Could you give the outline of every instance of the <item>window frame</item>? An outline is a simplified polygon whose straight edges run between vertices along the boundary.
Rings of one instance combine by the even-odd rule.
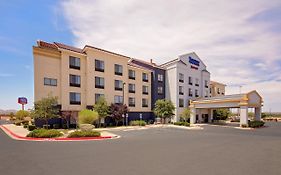
[[[81,59],[79,57],[69,56],[69,68],[74,69],[80,70],[81,66]],[[77,62],[78,65],[76,65]],[[72,64],[73,63],[75,64]]]
[[[102,72],[106,71],[105,70],[105,67],[104,60],[95,59],[95,71]],[[99,65],[104,65],[100,67],[102,68],[98,67],[98,65],[101,66]]]
[[[69,101],[70,105],[81,105],[81,93],[75,92],[70,92],[69,95]],[[77,100],[75,99],[73,102],[72,99],[73,96],[71,95],[79,95],[79,100]],[[76,96],[74,97],[76,98]]]
[[[128,78],[134,80],[135,80],[136,76],[136,74],[135,70],[129,69],[128,74]],[[130,75],[130,72],[133,72],[133,76]]]
[[[81,87],[81,76],[79,75],[69,74],[69,86],[74,87]],[[72,79],[73,81],[72,76],[75,80],[75,82],[77,77],[79,82],[79,83],[74,82],[73,84]]]
[[[44,77],[44,86],[51,86],[56,87],[57,85],[57,79],[52,78]],[[46,83],[46,80],[49,80],[49,83]],[[51,82],[56,82],[54,83]]]
[[[123,76],[121,75],[123,75],[123,66],[118,64],[114,64],[114,69],[115,75]],[[121,68],[121,72],[118,68],[118,67]],[[118,69],[118,70],[117,71],[117,69]],[[119,73],[119,71],[120,71],[120,72]]]
[[[95,88],[102,89],[106,88],[105,87],[105,79],[102,77],[95,76]],[[97,80],[98,78],[100,83],[101,81],[102,79],[103,81],[103,85],[97,84]]]

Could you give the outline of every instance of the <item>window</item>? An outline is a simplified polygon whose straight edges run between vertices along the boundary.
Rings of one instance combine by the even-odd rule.
[[[205,93],[205,98],[209,97],[208,96],[208,90],[206,90]]]
[[[208,82],[209,81],[205,80],[205,88],[208,88]]]
[[[220,93],[223,95],[224,95],[224,92]]]
[[[57,86],[57,79],[48,78],[44,78],[44,85],[49,86]]]
[[[183,84],[184,80],[184,74],[180,73],[179,74],[179,82],[182,82]]]
[[[217,88],[217,93],[220,94],[220,90],[221,89]]]
[[[121,75],[121,77],[123,73],[123,69],[122,65],[115,64],[115,75]]]
[[[148,99],[143,98],[142,101],[142,107],[148,107]]]
[[[163,87],[159,86],[157,91],[159,95],[162,95],[163,93]]]
[[[123,89],[123,81],[119,80],[115,80],[115,90],[122,91]]]
[[[199,79],[197,77],[195,81],[195,86],[199,86]]]
[[[145,86],[144,84],[143,89],[143,94],[147,95],[148,93],[148,86]]]
[[[81,94],[80,93],[70,92],[70,104],[75,105],[80,105],[81,103]]]
[[[179,95],[184,95],[184,90],[183,86],[179,86]]]
[[[104,89],[104,78],[100,77],[95,77],[95,88]]]
[[[163,74],[158,74],[158,82],[163,82]]]
[[[135,84],[130,84],[128,85],[129,93],[135,93]]]
[[[179,107],[184,107],[184,99],[180,98],[179,101]]]
[[[148,82],[148,74],[147,73],[143,73],[142,76],[144,82]]]
[[[129,70],[129,79],[131,79],[135,80],[135,71],[133,70]]]
[[[71,56],[69,58],[69,68],[76,69],[80,70],[80,58],[75,57]]]
[[[98,101],[100,97],[104,97],[104,94],[100,94],[96,93],[95,96],[95,103],[97,103],[97,101]]]
[[[135,98],[131,97],[129,97],[129,107],[135,107]]]
[[[118,95],[114,96],[114,103],[117,104],[123,104],[123,96],[116,96]]]
[[[192,79],[192,77],[189,77],[189,85],[192,85],[193,84]]]
[[[192,89],[190,87],[189,89],[189,96],[192,97],[193,95]]]
[[[95,63],[95,71],[104,72],[104,61],[100,60],[97,60],[96,58]]]
[[[195,93],[195,97],[199,97],[198,90],[196,88]]]
[[[69,85],[73,87],[80,87],[81,85],[81,79],[79,75],[71,75],[70,73],[69,78]]]

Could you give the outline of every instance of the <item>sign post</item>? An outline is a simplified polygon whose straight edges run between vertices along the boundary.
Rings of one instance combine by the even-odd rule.
[[[28,102],[26,97],[19,97],[18,99],[18,103],[22,105],[22,110],[24,110],[24,104],[25,106]]]

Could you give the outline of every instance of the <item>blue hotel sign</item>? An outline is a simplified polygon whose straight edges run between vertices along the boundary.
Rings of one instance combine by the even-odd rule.
[[[194,65],[199,66],[200,62],[196,60],[189,56],[189,63],[190,63]]]

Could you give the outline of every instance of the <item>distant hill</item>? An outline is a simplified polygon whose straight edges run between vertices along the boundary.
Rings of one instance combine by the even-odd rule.
[[[18,111],[16,110],[12,110],[14,109],[8,110],[4,110],[0,109],[0,114],[10,114],[11,112],[16,113]]]

